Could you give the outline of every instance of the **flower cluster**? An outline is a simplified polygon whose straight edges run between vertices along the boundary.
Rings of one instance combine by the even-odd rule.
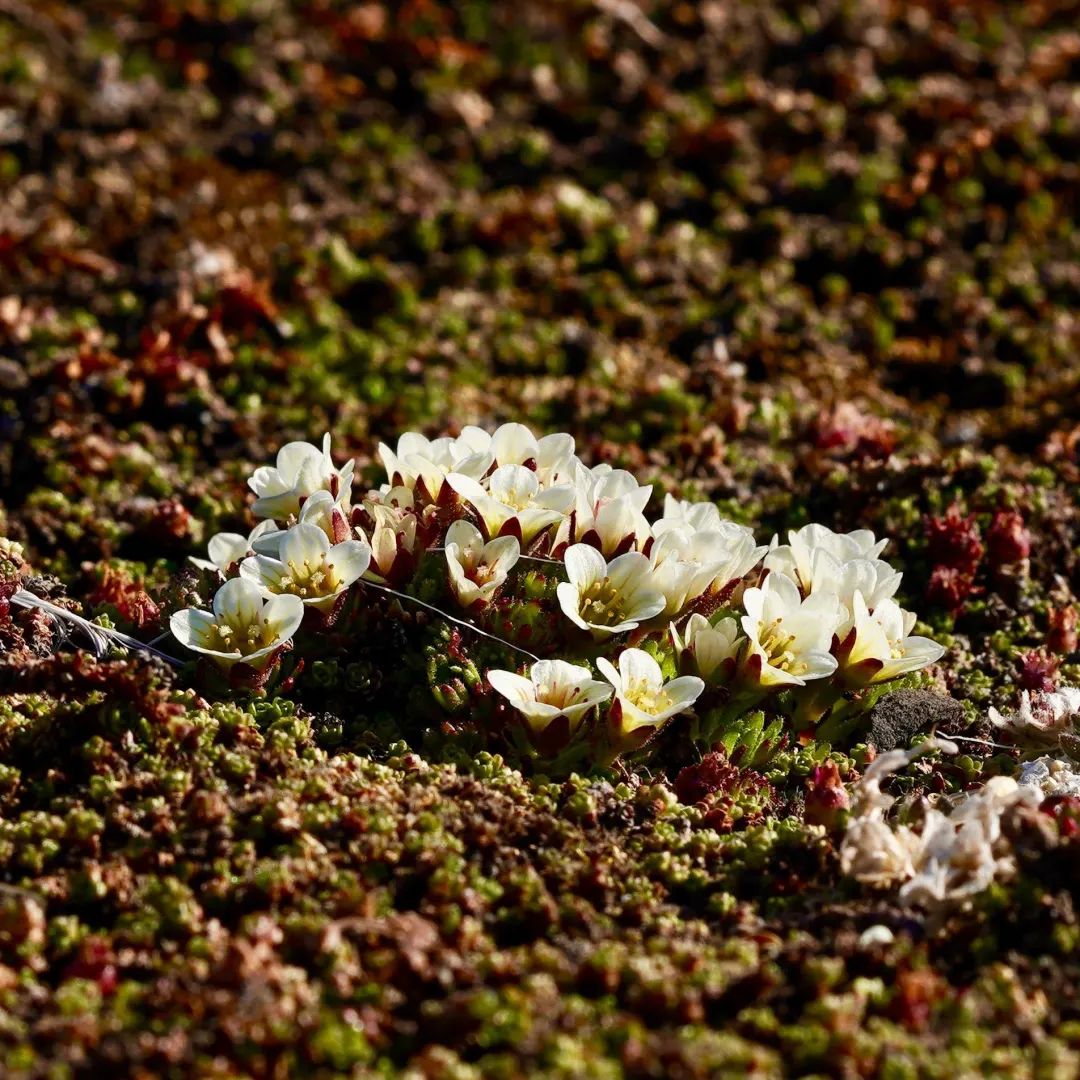
[[[654,490],[623,469],[585,465],[567,433],[537,437],[524,425],[508,422],[492,433],[466,426],[458,436],[429,439],[412,431],[377,449],[386,481],[353,502],[353,461],[336,467],[327,435],[321,447],[291,442],[250,478],[254,514],[265,519],[250,534],[218,533],[199,567],[227,578],[210,611],[181,611],[171,622],[177,640],[223,667],[245,664],[262,671],[280,655],[299,626],[316,631],[334,626],[349,597],[363,594],[366,584],[408,599],[415,582],[440,567],[446,619],[472,626],[489,639],[515,621],[548,627],[542,652],[526,670],[488,665],[486,681],[536,747],[565,746],[581,732],[601,733],[612,754],[639,748],[674,716],[697,709],[694,730],[706,743],[734,716],[764,706],[813,725],[872,686],[925,667],[944,652],[935,642],[910,634],[916,617],[895,603],[901,575],[880,557],[885,544],[866,531],[843,534],[812,524],[761,547],[748,527],[723,519],[715,504],[666,498],[658,518],[646,516]],[[527,652],[521,638],[505,642],[507,657]]]

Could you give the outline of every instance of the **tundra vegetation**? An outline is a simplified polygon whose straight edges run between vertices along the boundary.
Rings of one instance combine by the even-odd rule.
[[[6,1076],[626,1077],[1072,1077],[1080,1067],[1080,364],[1080,46],[1075,3],[428,0],[0,0],[0,1071]]]

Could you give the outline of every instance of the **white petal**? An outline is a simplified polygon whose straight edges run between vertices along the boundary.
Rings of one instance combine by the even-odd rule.
[[[548,482],[557,481],[569,472],[575,453],[575,442],[571,435],[564,433],[556,433],[542,437],[538,442],[538,453],[537,460],[539,473]]]
[[[491,447],[492,437],[487,431],[474,425],[466,425],[456,440],[457,445],[466,448],[472,453],[488,453]]]
[[[466,608],[479,601],[486,601],[491,597],[485,594],[485,587],[478,586],[467,578],[457,564],[449,564],[450,578],[450,584],[456,598],[461,605]]]
[[[280,557],[280,549],[281,543],[287,534],[288,530],[274,528],[251,541],[251,548],[258,554],[272,557],[276,559]],[[268,524],[275,525],[272,520]]]
[[[635,625],[653,618],[664,611],[666,604],[664,595],[660,592],[649,587],[643,587],[634,591],[626,614],[627,622],[620,625],[619,629],[631,629],[630,622]]]
[[[515,515],[519,525],[523,543],[528,544],[540,533],[554,524],[561,519],[562,515],[558,511],[535,508],[528,508],[519,512]]]
[[[650,578],[650,560],[640,552],[625,552],[606,565],[606,575],[615,589],[621,594],[629,593],[639,585],[648,585]]]
[[[669,681],[664,687],[664,691],[671,701],[673,708],[677,711],[683,711],[693,705],[704,689],[705,685],[702,679],[694,676],[682,676]],[[674,715],[673,711],[667,715]]]
[[[508,423],[500,426],[491,437],[490,448],[500,466],[508,464],[520,465],[527,461],[536,461],[539,455],[539,448],[535,436],[525,425],[518,423]]]
[[[623,682],[621,674],[607,658],[603,657],[599,657],[596,661],[597,667],[606,680],[611,683],[616,692],[621,692],[623,688]]]
[[[539,691],[539,687],[546,686],[556,689],[570,688],[583,684],[591,679],[591,671],[587,668],[557,659],[535,661],[530,671],[530,678]]]
[[[487,673],[488,682],[499,693],[517,707],[535,701],[535,691],[532,681],[518,674],[500,669],[490,669]]]
[[[578,544],[568,547],[564,555],[564,561],[568,579],[580,591],[605,577],[608,569],[606,561],[601,553],[589,545]],[[644,555],[638,557],[644,560]]]
[[[763,589],[758,587],[752,587],[745,590],[743,594],[743,606],[746,613],[742,620],[743,627],[747,634],[755,635],[759,624],[763,621],[763,614],[765,593]]]
[[[304,523],[296,525],[289,529],[280,546],[280,560],[287,566],[299,567],[304,565],[317,566],[322,565],[331,545],[324,531],[316,526]]]
[[[629,535],[637,538],[639,533],[644,533],[648,528],[647,522],[626,496],[608,502],[601,506],[595,517],[595,526],[605,551],[614,551]]]
[[[298,596],[287,594],[272,597],[266,602],[262,617],[275,630],[278,644],[291,639],[302,622],[304,614],[304,603]]]
[[[445,536],[444,545],[448,550],[452,544],[458,549],[460,561],[466,566],[473,567],[477,564],[484,550],[484,542],[480,531],[470,522],[464,519],[459,519],[451,524]]]
[[[403,466],[397,454],[384,443],[380,442],[377,448],[377,455],[386,472],[388,482],[393,483],[396,475],[405,479]]]
[[[831,676],[837,670],[837,660],[830,653],[813,651],[802,654],[801,658],[807,666],[806,670],[802,672],[801,677],[804,682]]]
[[[277,469],[271,466],[261,466],[255,470],[254,474],[248,479],[248,486],[255,494],[261,497],[277,495],[290,491],[291,484],[285,480]]]
[[[300,501],[297,491],[291,489],[283,493],[260,497],[252,504],[251,511],[257,517],[273,519],[286,518],[297,513],[299,509]]]
[[[333,546],[326,559],[329,566],[333,567],[340,586],[349,587],[365,573],[371,562],[371,549],[367,543],[356,540],[348,540]]]
[[[254,551],[254,543],[263,537],[278,531],[277,523],[273,520],[265,520],[257,524],[248,535],[248,543],[250,548]]]
[[[772,597],[780,609],[797,609],[802,601],[797,584],[789,578],[783,574],[771,573],[766,579],[763,588],[767,600]]]
[[[322,489],[313,492],[306,500],[300,512],[299,521],[315,524],[321,524],[314,519],[327,515],[331,512],[336,504],[334,498],[328,490]]]
[[[306,442],[298,441],[285,444],[278,452],[276,460],[276,467],[284,482],[291,486],[302,469],[312,463],[322,463],[323,455],[318,448]]]
[[[619,670],[624,688],[636,684],[643,684],[651,688],[658,689],[663,685],[663,675],[658,663],[649,653],[637,648],[629,648],[623,650],[618,659]]]
[[[575,501],[576,490],[572,485],[557,485],[537,492],[533,497],[533,505],[546,509],[556,511],[561,515],[569,512]]]
[[[477,452],[466,455],[454,464],[454,471],[474,479],[479,480],[486,475],[494,460],[493,456],[488,452]]]
[[[407,455],[402,461],[409,475],[423,482],[429,496],[433,499],[437,499],[442,490],[446,475],[446,469],[422,455]]]
[[[215,624],[215,620],[210,613],[193,608],[188,608],[173,614],[170,618],[170,630],[178,642],[189,648],[199,648],[205,643],[208,632]]]
[[[263,593],[276,592],[282,578],[287,574],[287,569],[283,563],[268,556],[256,555],[242,561],[239,568],[239,572],[241,577],[252,582],[258,586]]]
[[[259,617],[262,610],[263,600],[260,588],[253,582],[241,576],[228,581],[219,589],[214,598],[213,605],[214,614],[220,619],[224,619],[230,622],[252,623]]]
[[[491,541],[482,548],[482,558],[484,563],[493,568],[493,572],[504,577],[520,558],[520,545],[516,537],[506,536]]]
[[[223,571],[233,563],[245,557],[249,549],[248,544],[248,538],[236,533],[218,533],[212,537],[208,544],[208,555],[211,562]]]
[[[589,627],[580,614],[580,595],[574,584],[567,582],[558,583],[556,591],[557,600],[564,615],[574,623],[583,629],[588,629]]]
[[[521,507],[529,504],[536,495],[539,487],[535,473],[521,465],[507,464],[499,467],[493,472],[488,480],[488,489],[491,497],[511,507]]]
[[[472,477],[456,472],[447,473],[446,481],[449,485],[464,501],[472,503],[477,499],[483,500],[489,496],[486,490]]]
[[[901,675],[922,669],[938,661],[945,652],[945,648],[933,640],[916,636],[905,639],[903,656],[888,660],[880,671],[870,680],[875,683],[888,681]]]

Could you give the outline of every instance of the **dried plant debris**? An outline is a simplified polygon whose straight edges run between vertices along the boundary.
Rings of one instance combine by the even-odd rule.
[[[1074,1076],[1080,1069],[1080,794],[1076,688],[1080,683],[1080,267],[1077,7],[1071,3],[630,3],[88,0],[0,0],[0,998],[0,1071],[4,1076],[841,1077]]]
[[[1020,805],[1036,806],[1043,800],[1031,766],[1021,774],[1021,783],[1008,776],[993,777],[979,788],[959,795],[946,812],[932,806],[925,809],[920,827],[888,824],[886,816],[897,800],[881,791],[881,781],[928,750],[957,753],[956,743],[930,738],[907,751],[893,750],[874,760],[855,787],[853,808],[840,849],[842,870],[861,881],[879,885],[899,885],[899,901],[935,907],[960,903],[986,890],[993,881],[1014,877],[1017,868],[1001,826],[1004,813]],[[1048,778],[1055,775],[1045,763],[1040,763]]]

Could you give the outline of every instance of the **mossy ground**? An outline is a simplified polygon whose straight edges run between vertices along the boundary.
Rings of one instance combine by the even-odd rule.
[[[663,491],[712,500],[763,535],[811,521],[891,535],[906,598],[951,650],[931,680],[966,706],[950,730],[983,737],[988,704],[1010,705],[1020,687],[1078,680],[1075,595],[1080,588],[1080,170],[1076,3],[657,3],[280,0],[9,0],[0,9],[0,533],[23,544],[40,592],[68,597],[147,639],[200,583],[178,571],[214,530],[245,526],[245,475],[287,440],[331,432],[372,484],[374,441],[512,419],[574,434],[584,457],[629,468]],[[380,696],[380,666],[400,652],[390,630],[357,643],[355,662],[263,700],[208,704],[164,672],[134,660],[49,659],[53,637],[39,619],[4,614],[0,636],[0,1060],[5,1075],[408,1075],[437,1077],[1072,1076],[1080,1066],[1077,850],[1065,837],[1017,822],[1023,874],[940,927],[840,878],[833,837],[803,820],[804,785],[818,749],[788,750],[758,771],[729,769],[711,804],[680,805],[670,763],[564,783],[524,776],[480,748],[456,716],[439,724],[423,677],[415,701]],[[971,742],[960,761],[920,768],[927,787],[956,787],[1010,767],[1011,755]],[[894,931],[892,945],[859,943],[876,923]]]

